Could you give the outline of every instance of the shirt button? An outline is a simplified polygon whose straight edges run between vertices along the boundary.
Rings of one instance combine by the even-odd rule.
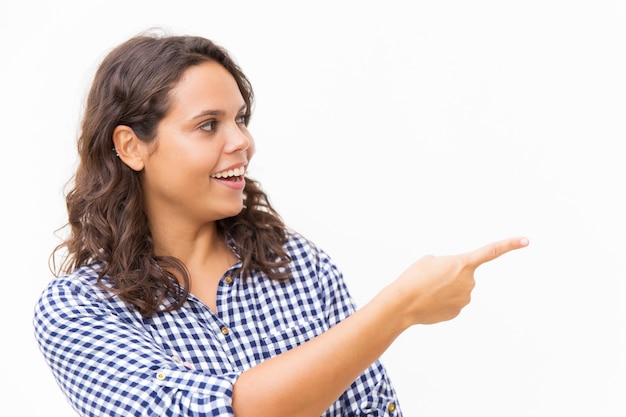
[[[167,377],[166,376],[163,372],[159,372],[156,374],[156,378],[159,380],[163,380]]]
[[[390,413],[392,413],[396,410],[396,406],[395,403],[391,402],[393,403],[389,403],[387,408]]]
[[[223,335],[228,335],[229,333],[229,331],[227,327],[223,327],[222,326],[221,331]]]
[[[232,278],[230,276],[226,276],[224,279],[224,282],[229,285],[233,282]]]

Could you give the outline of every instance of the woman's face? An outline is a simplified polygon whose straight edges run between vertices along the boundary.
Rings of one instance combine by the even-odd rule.
[[[234,78],[226,69],[216,62],[206,62],[189,68],[171,92],[171,107],[169,112],[159,124],[154,148],[150,150],[142,172],[146,209],[150,221],[183,222],[191,227],[201,224],[236,215],[243,209],[243,191],[245,183],[243,176],[254,153],[254,141],[246,126],[248,110]]]

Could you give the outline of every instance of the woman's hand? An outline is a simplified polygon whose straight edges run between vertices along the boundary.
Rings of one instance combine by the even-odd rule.
[[[513,250],[523,248],[529,244],[528,239],[516,237],[507,239],[492,243],[470,252],[452,256],[424,256],[412,265],[390,286],[394,287],[394,293],[399,294],[405,303],[405,312],[410,325],[419,324],[431,324],[452,319],[470,302],[471,292],[475,285],[474,272],[479,266]]]

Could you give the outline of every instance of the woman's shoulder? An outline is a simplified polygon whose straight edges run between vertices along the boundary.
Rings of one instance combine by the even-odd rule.
[[[77,268],[71,272],[56,276],[48,284],[46,288],[64,286],[62,287],[88,288],[97,287],[97,282],[103,268],[103,264],[99,262],[84,265]]]
[[[291,257],[294,258],[319,259],[320,256],[327,256],[323,249],[318,246],[318,245],[300,233],[292,230],[287,231],[287,239],[285,245],[286,250]]]
[[[316,243],[297,232],[293,231],[289,231],[287,237],[287,241],[285,245],[287,252],[291,259],[291,266],[297,269],[313,269],[319,272],[326,270],[336,270],[337,268],[330,255],[321,247]]]
[[[48,282],[40,295],[38,305],[49,308],[55,308],[64,305],[72,305],[76,303],[83,303],[88,300],[95,302],[109,298],[111,294],[98,284],[99,278],[102,271],[103,263],[93,263],[76,268],[73,272],[57,276]]]

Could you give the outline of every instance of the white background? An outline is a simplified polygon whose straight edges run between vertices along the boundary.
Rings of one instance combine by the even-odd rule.
[[[472,303],[452,322],[412,328],[401,336],[383,357],[398,392],[405,416],[626,416],[626,224],[624,140],[626,136],[626,4],[625,0],[429,1],[219,1],[3,1],[0,7],[0,86],[2,211],[0,229],[3,233],[0,368],[0,416],[73,416],[36,346],[31,325],[33,304],[50,277],[46,257],[58,242],[53,231],[66,222],[62,188],[75,167],[75,145],[82,103],[95,68],[108,50],[144,29],[157,25],[175,33],[207,36],[229,49],[256,87],[257,104],[251,127],[259,149],[250,174],[260,180],[288,224],[325,248],[341,267],[360,306],[423,254],[455,254],[510,235],[528,235],[532,246],[479,268]]]

